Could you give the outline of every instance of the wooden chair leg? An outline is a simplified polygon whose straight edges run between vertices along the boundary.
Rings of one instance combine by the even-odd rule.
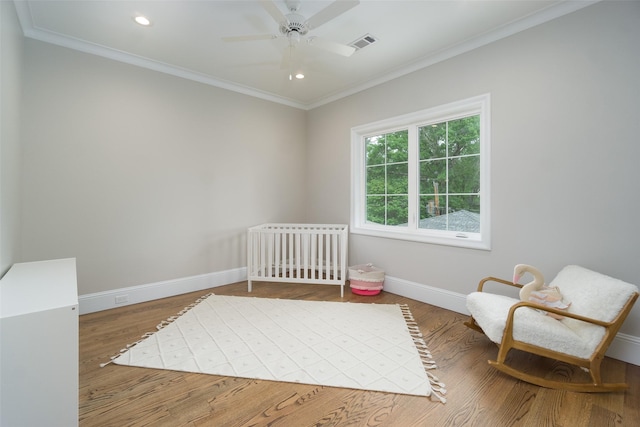
[[[597,358],[597,359],[592,360],[590,365],[589,372],[594,383],[595,384],[600,384],[602,383],[601,374],[601,365],[602,359]]]
[[[484,334],[484,332],[481,328],[476,322],[474,318],[471,316],[470,315],[468,319],[466,322],[462,323],[469,328]]]

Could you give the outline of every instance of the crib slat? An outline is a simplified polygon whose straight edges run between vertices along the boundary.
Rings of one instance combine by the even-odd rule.
[[[327,280],[330,278],[331,270],[331,234],[327,234],[326,236],[326,240],[325,245],[326,250],[325,263],[326,261],[325,270],[325,276]]]
[[[315,281],[317,273],[317,260],[316,256],[318,236],[316,234],[312,234],[311,237],[311,270],[310,268],[311,279]]]
[[[308,271],[309,267],[308,263],[309,249],[309,240],[310,234],[306,233],[302,235],[302,247],[303,269],[302,271],[303,275],[303,279],[308,279]]]
[[[300,233],[295,233],[295,260],[294,258],[295,264],[295,277],[300,278],[301,276],[301,268],[302,270],[301,261],[301,254],[300,249],[301,241],[301,237]]]
[[[321,280],[323,276],[323,271],[325,267],[324,250],[324,245],[326,236],[322,234],[319,234],[318,241],[319,241],[318,250],[318,263],[317,276],[317,280]]]
[[[266,266],[267,270],[266,273],[266,277],[271,277],[273,274],[273,235],[274,234],[270,233],[265,235],[265,237],[267,241],[267,255]]]
[[[338,235],[334,233],[333,238],[333,244],[331,247],[332,251],[331,252],[333,256],[332,258],[333,266],[333,278],[336,279],[338,278],[338,264],[339,266],[338,259]]]
[[[273,267],[274,265],[273,277],[277,277],[280,276],[280,239],[278,235],[274,233],[273,238],[273,250],[274,254]]]
[[[289,266],[288,271],[290,275],[294,268],[294,255],[293,234],[289,232],[288,235],[288,256]]]
[[[259,257],[260,263],[260,275],[263,277],[267,276],[266,275],[266,259],[268,251],[267,244],[267,237],[268,236],[265,235],[261,236],[260,245],[260,253]]]
[[[247,264],[248,286],[248,291],[251,292],[252,290],[252,277],[254,276],[253,263],[254,256],[253,255],[253,249],[255,246],[253,242],[254,235],[255,233],[250,230],[248,231],[247,246]]]

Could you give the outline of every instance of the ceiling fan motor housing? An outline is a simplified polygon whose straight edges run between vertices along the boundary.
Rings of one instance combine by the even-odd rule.
[[[309,29],[306,23],[306,20],[304,16],[295,13],[291,13],[286,15],[287,21],[280,24],[279,31],[284,35],[288,35],[292,32],[296,32],[300,35],[305,35],[308,33]]]

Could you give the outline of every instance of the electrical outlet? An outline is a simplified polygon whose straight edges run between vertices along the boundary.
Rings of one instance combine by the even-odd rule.
[[[115,304],[120,304],[127,303],[128,301],[128,295],[120,295],[115,297]]]

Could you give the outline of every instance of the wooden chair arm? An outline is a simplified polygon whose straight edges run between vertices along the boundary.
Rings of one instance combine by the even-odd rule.
[[[523,285],[515,283],[511,281],[490,276],[491,277],[486,277],[479,282],[477,290],[478,292],[482,292],[484,284],[488,282],[495,282],[499,283],[518,288],[522,288],[524,286]]]
[[[562,310],[527,301],[521,301],[521,302],[514,304],[510,309],[507,319],[507,324],[506,328],[508,328],[514,317],[515,311],[519,308],[524,307],[528,307],[556,314],[567,318],[571,318],[593,324],[601,326],[606,328],[612,326],[614,322],[606,322]]]

